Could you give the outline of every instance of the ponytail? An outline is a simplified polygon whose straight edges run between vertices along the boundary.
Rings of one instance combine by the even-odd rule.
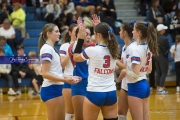
[[[45,39],[42,33],[41,32],[38,42],[38,55],[40,55],[40,51],[41,47],[45,44]]]
[[[157,37],[157,33],[152,23],[150,22],[148,23],[147,34],[147,38],[148,46],[153,55],[153,56],[157,56],[158,54],[158,50]]]
[[[175,41],[175,50],[176,52],[177,45],[180,41],[180,35],[177,35]]]
[[[107,46],[113,59],[118,59],[119,57],[120,52],[119,47],[117,42],[116,37],[114,34],[114,33],[109,32],[109,36],[107,42],[108,45]]]
[[[70,37],[68,30],[64,36],[64,38],[63,42],[66,43],[71,41],[71,35]]]

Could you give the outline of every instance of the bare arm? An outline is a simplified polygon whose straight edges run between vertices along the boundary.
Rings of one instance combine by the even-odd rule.
[[[125,69],[126,65],[125,67],[125,64],[124,64],[118,60],[117,59],[116,64],[120,69]]]
[[[82,58],[81,54],[76,53],[74,54],[73,55],[73,60],[77,62],[81,62],[86,61]]]
[[[174,58],[175,56],[175,54],[173,53],[171,53],[171,58]]]
[[[59,57],[61,58],[61,63],[63,70],[67,64],[69,60],[69,55],[65,55],[67,56],[63,56]]]

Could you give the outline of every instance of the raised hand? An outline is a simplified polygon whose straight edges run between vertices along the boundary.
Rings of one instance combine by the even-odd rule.
[[[80,25],[83,24],[84,24],[83,21],[82,17],[79,17],[77,20],[78,27],[82,26]]]
[[[98,16],[95,14],[93,14],[92,17],[92,23],[94,27],[101,22],[100,20],[100,16]]]
[[[85,39],[86,35],[85,25],[82,23],[83,24],[79,24],[79,27],[78,38],[83,39]]]

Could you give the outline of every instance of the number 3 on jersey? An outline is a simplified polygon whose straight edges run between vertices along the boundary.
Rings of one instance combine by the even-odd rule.
[[[109,68],[110,66],[110,56],[109,55],[105,55],[103,59],[105,60],[105,63],[103,65],[104,68]]]

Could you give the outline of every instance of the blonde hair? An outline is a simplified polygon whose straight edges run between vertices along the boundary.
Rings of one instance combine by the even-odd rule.
[[[29,57],[36,57],[36,52],[34,51],[30,51],[28,54]]]

